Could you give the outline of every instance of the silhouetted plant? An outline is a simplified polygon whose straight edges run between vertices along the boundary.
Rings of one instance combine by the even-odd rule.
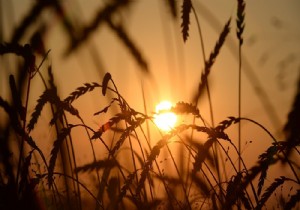
[[[192,122],[181,123],[166,133],[160,132],[160,140],[154,143],[146,133],[152,131],[147,124],[153,124],[154,116],[138,111],[131,107],[117,87],[110,73],[105,73],[102,82],[87,82],[77,88],[63,99],[57,87],[51,66],[48,69],[48,82],[41,73],[40,69],[49,52],[40,53],[44,58],[38,66],[34,50],[39,47],[29,44],[18,44],[44,11],[53,8],[67,32],[70,45],[66,52],[66,56],[84,45],[91,35],[104,23],[110,28],[139,65],[145,76],[150,76],[151,72],[147,61],[134,41],[120,22],[116,22],[114,16],[136,2],[125,0],[116,0],[108,1],[99,10],[89,24],[76,26],[65,14],[62,1],[37,1],[12,34],[11,43],[0,43],[0,55],[11,54],[22,57],[24,61],[18,73],[8,75],[10,96],[8,100],[0,96],[0,106],[8,116],[3,121],[4,127],[0,129],[0,209],[91,209],[178,209],[262,209],[275,199],[280,187],[293,185],[288,195],[282,189],[280,194],[285,200],[283,205],[286,210],[299,207],[300,194],[299,165],[299,108],[300,88],[298,87],[294,102],[284,129],[286,135],[284,140],[278,140],[262,125],[254,120],[241,116],[240,109],[237,117],[230,116],[215,126],[212,115],[211,127],[204,119],[197,104],[205,89],[208,91],[208,99],[211,103],[208,85],[208,81],[211,70],[230,34],[231,16],[226,22],[208,59],[204,58],[204,68],[199,79],[199,84],[192,102],[178,102],[169,110],[176,114],[194,118]],[[242,156],[240,137],[236,146],[228,130],[234,126],[239,126],[239,136],[241,121],[245,121],[262,129],[272,141],[258,157],[255,164],[247,165]],[[77,109],[74,102],[98,90],[98,96],[109,101],[94,112],[94,116],[101,117],[108,115],[108,120],[98,122],[97,129],[83,121],[81,108]],[[181,30],[184,42],[188,41],[191,19],[191,13],[195,11],[192,0],[173,1],[169,0],[166,3],[174,19],[178,18],[177,8],[181,5]],[[239,78],[242,71],[241,64],[242,60],[241,51],[245,21],[245,1],[237,0],[236,37],[239,44]],[[77,152],[74,146],[75,129],[83,129],[80,138],[90,144],[93,157],[93,161],[86,160],[78,165]],[[31,83],[38,75],[44,85],[29,118],[28,102],[32,90]],[[40,122],[44,112],[49,115],[49,128],[55,131],[51,142],[41,142],[48,140],[34,136],[36,131],[43,132]],[[290,175],[279,173],[275,175],[274,181],[270,181],[270,168],[282,166],[292,174]],[[183,156],[177,157],[173,149],[174,145],[181,148]],[[50,148],[41,147],[41,143],[46,143]],[[239,79],[239,92],[243,83]],[[240,106],[241,99],[239,94],[238,100]],[[44,110],[50,107],[50,113]],[[38,43],[44,46],[41,39]],[[37,193],[41,196],[36,199]],[[77,122],[72,121],[73,116]]]

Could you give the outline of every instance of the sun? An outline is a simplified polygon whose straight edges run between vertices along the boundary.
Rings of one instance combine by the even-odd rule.
[[[160,129],[163,131],[167,132],[171,130],[175,126],[177,119],[177,118],[176,114],[170,111],[170,110],[172,106],[171,102],[167,101],[161,101],[156,107],[156,113],[154,116],[154,121],[155,123],[158,127]]]

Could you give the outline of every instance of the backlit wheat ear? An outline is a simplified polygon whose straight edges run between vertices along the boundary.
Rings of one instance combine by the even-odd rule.
[[[70,125],[69,127],[65,128],[64,127],[58,135],[57,139],[54,141],[52,150],[51,151],[51,157],[49,163],[48,180],[49,187],[50,186],[52,186],[53,180],[53,174],[55,166],[58,153],[63,142],[70,133],[73,126]]]
[[[258,191],[262,191],[261,190],[264,184],[264,182],[268,168],[270,165],[275,163],[276,162],[276,158],[275,160],[274,155],[278,153],[278,150],[276,145],[272,145],[272,146],[268,148],[266,152],[262,153],[259,157],[259,159],[256,165],[253,166],[248,170],[247,177],[244,181],[243,185],[246,186],[250,183],[261,173],[261,175],[259,179],[258,187]]]
[[[236,22],[237,26],[237,30],[236,32],[239,42],[240,45],[244,44],[243,43],[243,37],[242,37],[245,25],[244,18],[245,20],[245,4],[244,0],[238,0],[237,17]]]
[[[260,196],[262,188],[263,188],[265,179],[266,179],[267,175],[267,171],[269,167],[268,165],[262,165],[261,175],[260,176],[258,185],[257,194],[259,196]]]
[[[192,3],[191,0],[184,0],[182,6],[182,12],[181,10],[182,16],[181,15],[182,23],[181,25],[182,29],[182,33],[184,42],[186,42],[187,39],[189,35],[189,29],[190,19],[190,15],[192,7]]]
[[[242,185],[243,173],[244,172],[238,172],[238,174],[232,177],[227,186],[225,200],[225,209],[231,209],[234,204],[239,200],[241,200],[244,205],[245,209],[252,209],[250,205],[249,201],[245,195],[245,193]]]
[[[126,120],[126,119],[131,116],[129,116],[125,114],[121,113],[119,113],[114,116],[115,117],[110,118],[110,120],[102,125],[100,127],[98,131],[94,132],[93,137],[92,135],[91,139],[96,139],[101,137],[103,133],[107,131],[113,127],[111,126],[113,126],[118,123],[122,120]],[[125,132],[124,130],[123,135]],[[126,138],[126,137],[127,136],[123,137]],[[130,130],[130,127],[129,128]]]
[[[148,175],[153,163],[160,153],[160,150],[167,144],[169,139],[186,129],[189,127],[185,125],[181,126],[180,126],[174,129],[174,131],[167,135],[163,136],[163,138],[159,141],[158,141],[156,145],[152,148],[147,160],[144,165],[141,173],[141,177],[138,183],[136,190],[136,195],[137,197],[140,193],[144,185],[144,183]]]
[[[181,102],[177,102],[179,103],[175,103],[177,104],[171,108],[171,111],[177,114],[191,114],[197,117],[200,117],[200,113],[198,108],[194,105],[190,103]]]
[[[95,162],[89,163],[91,164],[86,164],[82,166],[78,167],[75,169],[75,173],[82,172],[90,172],[94,170],[100,170],[106,168],[112,168],[117,166],[118,164],[118,162],[114,159],[107,159],[103,160],[100,160]]]
[[[242,0],[238,0],[237,17],[236,21],[237,27],[236,33],[239,41],[238,54],[239,61],[238,66],[238,115],[239,119],[241,117],[242,109],[241,100],[242,102],[242,49],[241,47],[243,43],[243,39],[242,35],[244,30],[244,24],[245,26],[244,20],[245,12],[244,14],[245,6],[245,2]],[[239,155],[241,152],[241,132],[242,134],[241,125],[239,122],[238,127],[238,149]],[[241,169],[241,158],[239,158],[238,167],[240,171]]]
[[[85,94],[85,93],[93,91],[96,87],[102,87],[99,84],[94,82],[95,83],[85,83],[84,86],[79,87],[74,91],[66,98],[64,99],[64,103],[70,104],[77,99]]]
[[[201,75],[201,80],[199,84],[198,91],[197,95],[193,98],[196,103],[202,94],[206,86],[209,74],[210,74],[211,68],[215,61],[220,51],[220,50],[224,43],[226,38],[230,31],[230,26],[231,18],[230,18],[225,25],[221,34],[220,35],[218,40],[215,46],[213,51],[211,53],[208,60],[205,62],[205,66],[204,70]]]
[[[135,131],[135,129],[144,123],[145,119],[140,119],[138,120],[132,125],[128,127],[127,128],[122,134],[118,141],[117,141],[115,146],[112,149],[110,153],[113,157],[114,155],[120,148],[123,144],[126,139],[131,133]]]
[[[286,204],[284,208],[285,210],[289,210],[293,209],[296,205],[296,204],[300,202],[300,190],[297,190],[295,194],[290,197],[290,199]]]
[[[236,123],[240,122],[240,118],[230,117],[228,117],[228,120],[225,120],[219,123],[219,124],[215,129],[219,132],[225,132],[223,131],[232,125],[232,124],[236,124]]]
[[[54,124],[58,118],[62,115],[63,111],[63,110],[67,111],[71,114],[77,116],[78,116],[78,112],[74,107],[67,103],[62,102],[57,95],[56,89],[50,88],[52,89],[46,89],[42,94],[38,100],[33,113],[32,112],[31,118],[28,125],[27,126],[28,131],[30,132],[34,127],[37,122],[39,117],[41,114],[43,108],[47,102],[51,102],[49,103],[54,104],[57,106],[57,112],[55,112],[53,117],[51,120],[50,124]]]
[[[34,127],[37,122],[39,117],[41,114],[42,110],[46,103],[52,100],[52,95],[53,97],[52,91],[54,90],[50,89],[48,89],[43,92],[43,93],[39,98],[35,107],[34,111],[31,116],[31,118],[27,127],[28,132],[30,132]]]
[[[153,161],[155,160],[160,153],[160,150],[165,146],[167,142],[167,138],[163,138],[165,139],[160,140],[152,149],[147,161],[146,160],[144,167],[143,165],[143,169],[141,173],[141,177],[138,183],[136,190],[136,196],[140,195],[142,189],[144,185],[144,183],[147,177],[152,166]]]
[[[264,206],[266,202],[276,189],[280,186],[286,181],[289,180],[286,177],[282,176],[280,178],[276,178],[274,182],[266,189],[264,194],[262,196],[257,207],[256,208],[256,209],[260,209]]]
[[[204,143],[203,147],[198,147],[198,150],[196,155],[194,159],[195,159],[194,163],[193,164],[193,168],[192,173],[196,173],[202,168],[202,164],[205,160],[209,154],[209,150],[212,146],[216,139],[212,138],[210,138]]]

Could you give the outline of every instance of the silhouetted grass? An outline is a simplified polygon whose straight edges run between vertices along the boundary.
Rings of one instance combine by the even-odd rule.
[[[265,127],[254,120],[241,116],[241,95],[238,96],[239,108],[237,117],[230,116],[215,126],[212,118],[212,125],[208,126],[200,112],[197,103],[200,98],[204,100],[205,87],[209,93],[208,79],[214,63],[218,58],[230,32],[231,16],[226,23],[210,55],[204,62],[204,68],[199,80],[199,84],[192,102],[178,102],[171,109],[175,114],[195,120],[180,123],[169,132],[163,133],[154,124],[152,115],[135,110],[122,95],[123,90],[118,90],[111,74],[106,72],[101,83],[94,82],[82,84],[62,100],[51,67],[48,68],[48,82],[40,73],[41,64],[37,64],[33,48],[28,44],[22,45],[18,43],[39,15],[51,6],[59,14],[69,34],[71,45],[66,54],[72,52],[85,42],[104,21],[146,73],[151,73],[146,60],[121,24],[114,21],[113,14],[135,2],[123,0],[108,2],[98,12],[92,22],[73,31],[74,24],[69,22],[62,9],[61,3],[57,1],[34,4],[29,15],[25,16],[20,25],[12,36],[13,42],[0,44],[0,55],[11,54],[23,57],[23,64],[16,75],[8,74],[10,96],[7,100],[0,96],[0,106],[7,116],[3,121],[4,127],[0,129],[0,209],[260,209],[268,207],[281,196],[282,208],[290,209],[299,207],[300,194],[299,165],[299,86],[284,130],[286,134],[285,140],[276,139]],[[260,127],[272,141],[258,157],[255,163],[247,165],[241,150],[240,125],[242,121]],[[93,112],[99,117],[109,116],[107,121],[100,121],[97,128],[84,122],[81,108],[77,109],[74,102],[96,91],[101,99],[107,99],[107,103]],[[242,59],[241,52],[245,22],[245,2],[237,0],[236,34],[239,45],[239,78],[242,71]],[[181,5],[181,24],[183,41],[187,43],[190,29],[190,13],[195,12],[192,0],[182,0]],[[74,131],[80,131],[80,141],[89,143],[93,160],[85,160],[79,164],[77,156],[81,151],[76,151]],[[46,139],[35,137],[34,132],[43,132],[39,121],[44,113],[49,115],[49,129],[53,129],[55,135],[48,138],[52,140],[46,143],[50,148],[40,146]],[[33,90],[31,84],[38,76],[42,81],[44,86],[30,116],[28,108],[29,96]],[[166,3],[173,18],[177,18],[178,2],[169,0]],[[235,144],[228,130],[235,126],[239,127],[238,145]],[[160,138],[157,142],[151,141],[149,133],[158,131]],[[269,170],[280,167],[291,175],[279,171],[271,176]],[[282,190],[284,186],[292,187],[289,192]],[[182,156],[177,154],[176,147],[180,148]],[[239,80],[239,92],[243,82]],[[48,58],[45,54],[42,62]],[[52,111],[46,112],[47,106]],[[77,122],[73,123],[74,117]]]

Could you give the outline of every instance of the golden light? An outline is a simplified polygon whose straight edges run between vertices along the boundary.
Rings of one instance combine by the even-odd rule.
[[[158,128],[166,132],[170,131],[175,125],[177,120],[177,118],[176,114],[170,111],[170,110],[172,106],[171,102],[167,101],[161,101],[156,107],[156,113],[154,116],[154,121]]]

